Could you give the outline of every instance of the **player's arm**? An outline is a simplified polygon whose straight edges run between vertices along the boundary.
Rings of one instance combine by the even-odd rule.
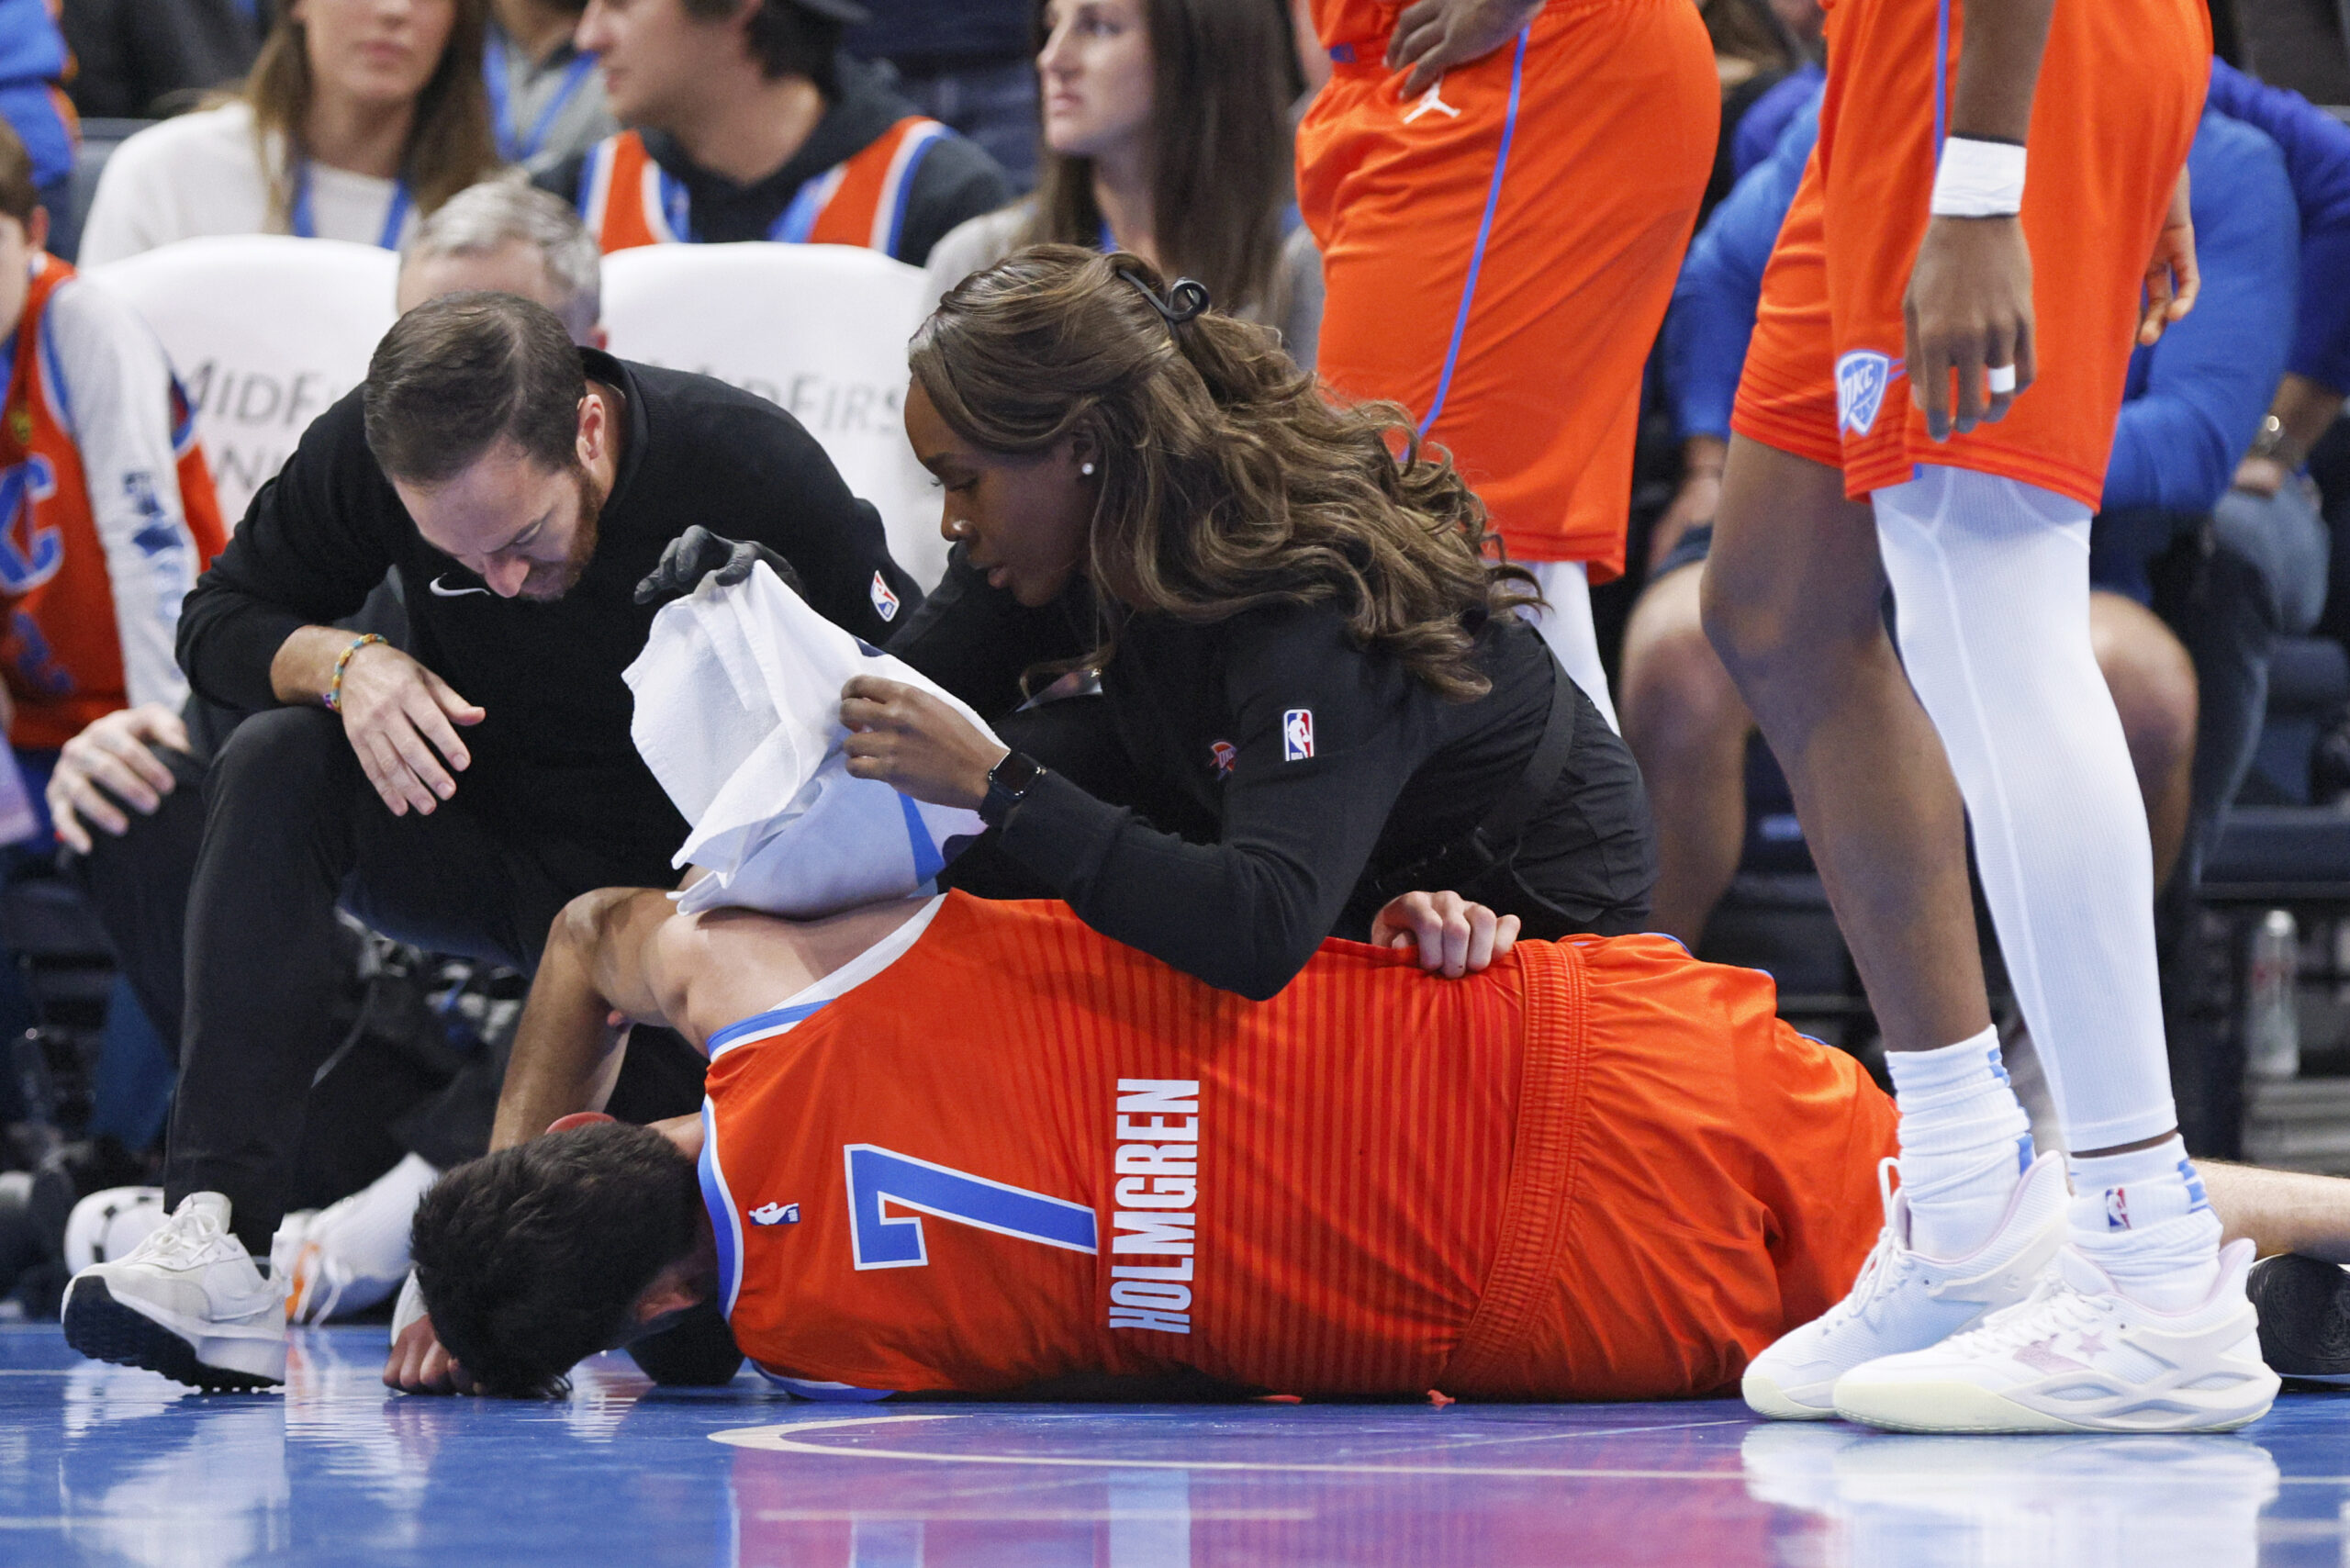
[[[607,889],[575,898],[554,923],[522,1014],[499,1101],[489,1145],[496,1151],[543,1133],[552,1121],[572,1113],[600,1110],[608,1100],[624,1058],[630,1023],[665,1024],[673,1011],[655,953],[658,933],[676,913],[667,894],[658,890]]]
[[[2255,1241],[2259,1256],[2293,1252],[2336,1263],[2350,1264],[2350,1182],[2339,1178],[2270,1170],[2199,1159],[2195,1165],[2228,1240],[2247,1238]]]
[[[2031,261],[2020,220],[2024,149],[2053,0],[1964,0],[1963,45],[1929,222],[1905,296],[1906,358],[1911,393],[1936,441],[1999,417],[2035,377]]]

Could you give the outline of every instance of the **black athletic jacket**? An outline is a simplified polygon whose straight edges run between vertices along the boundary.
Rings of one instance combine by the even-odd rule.
[[[525,838],[596,834],[668,854],[685,838],[686,825],[636,753],[629,733],[633,702],[621,673],[642,652],[655,608],[634,605],[632,591],[668,543],[692,523],[768,545],[794,565],[814,609],[857,635],[878,643],[922,595],[890,556],[878,513],[852,497],[821,447],[786,410],[709,377],[622,362],[598,351],[582,350],[589,378],[618,387],[627,399],[625,439],[615,485],[600,513],[597,551],[581,583],[554,603],[502,599],[423,541],[364,442],[359,388],[313,422],[283,471],[257,494],[242,524],[184,604],[177,655],[197,692],[247,711],[276,705],[268,672],[277,649],[295,630],[351,615],[392,566],[400,568],[415,655],[488,716],[464,734],[474,763],[458,779],[457,800]],[[878,573],[896,598],[873,592]]]
[[[1386,655],[1357,646],[1335,607],[1262,608],[1203,625],[1138,614],[1125,621],[1102,678],[1102,697],[1052,704],[1002,722],[1002,737],[1050,768],[987,846],[1030,876],[1034,886],[980,890],[1058,895],[1091,926],[1220,987],[1259,998],[1279,991],[1328,935],[1362,937],[1380,902],[1368,885],[1463,838],[1523,775],[1549,717],[1554,679],[1566,678],[1535,632],[1513,617],[1488,622],[1479,635],[1480,660],[1494,684],[1484,699],[1449,702]],[[1644,795],[1628,751],[1578,690],[1573,750],[1513,862],[1510,886],[1457,889],[1525,918],[1531,935],[1638,930],[1645,918],[1655,860]],[[990,716],[1013,706],[1024,664],[1080,655],[1091,646],[1091,591],[1080,582],[1056,606],[1027,611],[968,568],[958,547],[946,577],[891,650]]]

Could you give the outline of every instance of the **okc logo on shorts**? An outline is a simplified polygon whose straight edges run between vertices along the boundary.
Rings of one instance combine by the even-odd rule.
[[[892,622],[901,606],[900,599],[888,586],[881,574],[877,570],[871,581],[869,596],[877,612],[885,622]]]
[[[1297,709],[1285,711],[1282,728],[1284,760],[1292,762],[1312,758],[1315,754],[1313,718],[1310,709]]]
[[[1839,429],[1864,437],[1872,429],[1892,379],[1899,367],[1888,355],[1872,351],[1854,351],[1841,356],[1836,364],[1836,379]]]
[[[1219,740],[1213,743],[1211,748],[1211,766],[1216,779],[1227,778],[1233,772],[1237,760],[1237,748],[1227,741]]]

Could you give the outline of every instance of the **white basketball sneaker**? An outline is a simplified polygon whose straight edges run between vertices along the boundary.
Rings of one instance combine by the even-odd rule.
[[[1908,1432],[2221,1432],[2241,1428],[2268,1412],[2280,1381],[2261,1360],[2256,1315],[2245,1294],[2245,1278],[2255,1249],[2242,1239],[2221,1250],[2219,1280],[2204,1301],[2181,1313],[2161,1313],[2131,1299],[2078,1248],[2062,1248],[2057,1264],[2030,1298],[1931,1348],[1876,1360],[1844,1374],[1834,1389],[1837,1413],[1849,1420]]]
[[[262,1275],[241,1242],[229,1230],[229,1203],[219,1193],[196,1192],[184,1200],[170,1218],[119,1260],[95,1263],[74,1275],[67,1288],[62,1313],[65,1338],[78,1352],[94,1359],[155,1371],[184,1383],[207,1390],[257,1388],[284,1383],[286,1360],[286,1334],[282,1284]]]
[[[1891,1187],[1892,1158],[1880,1165],[1880,1187],[1886,1216],[1883,1232],[1850,1294],[1820,1317],[1783,1336],[1749,1365],[1741,1383],[1745,1400],[1760,1415],[1783,1419],[1829,1419],[1838,1415],[1835,1395],[1839,1377],[1867,1361],[1933,1345],[1998,1310],[2027,1298],[2061,1246],[2070,1193],[2062,1157],[2050,1152],[2035,1159],[2020,1179],[1998,1227],[1973,1253],[1952,1260],[1931,1258],[1909,1248],[1910,1218],[1907,1197]]]

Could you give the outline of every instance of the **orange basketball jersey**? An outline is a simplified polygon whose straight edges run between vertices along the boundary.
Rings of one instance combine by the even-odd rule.
[[[1963,42],[1964,7],[1952,0],[1832,0],[1828,16],[1829,69],[1817,145],[1768,264],[1731,425],[1741,435],[1843,471],[1850,498],[1910,480],[1921,463],[1999,474],[2098,507],[2126,376],[2146,265],[2199,118],[2210,66],[2210,18],[2197,0],[2068,0],[2054,6],[2029,130],[2030,167],[2020,219],[2031,256],[2037,378],[2001,421],[1933,442],[1907,380],[1904,297],[1923,236]]]
[[[72,366],[61,364],[45,315],[50,302],[75,272],[55,257],[39,255],[13,344],[5,402],[0,402],[0,599],[8,618],[0,637],[0,661],[17,711],[8,739],[19,749],[58,749],[94,720],[129,702],[114,584],[80,445],[97,432],[78,429],[70,390]],[[196,441],[191,409],[174,380],[154,391],[168,399],[180,515],[175,518],[154,491],[158,476],[141,472],[109,473],[105,478],[138,513],[129,544],[151,565],[178,554],[189,584],[224,545],[224,532],[205,460]],[[178,589],[140,612],[175,620]],[[89,422],[96,412],[84,407],[78,418]]]
[[[767,236],[779,242],[834,243],[871,248],[895,258],[916,170],[932,145],[949,133],[943,123],[911,115],[894,123],[870,144],[803,185]],[[583,164],[577,204],[585,223],[605,253],[644,245],[694,241],[688,196],[683,183],[662,168],[635,130],[624,130],[596,144]]]
[[[1280,996],[1259,1004],[1216,990],[1090,930],[1059,902],[990,903],[949,893],[894,955],[882,949],[827,982],[843,994],[784,1005],[711,1037],[702,1180],[720,1249],[722,1304],[744,1352],[800,1389],[1003,1392],[1061,1376],[1202,1374],[1229,1383],[1300,1394],[1414,1394],[1432,1388],[1555,1398],[1630,1385],[1670,1394],[1719,1385],[1797,1309],[1816,1313],[1849,1282],[1875,1230],[1870,1188],[1892,1124],[1882,1096],[1841,1058],[1796,1039],[1769,1015],[1767,978],[1696,963],[1662,938],[1593,944],[1618,970],[1664,978],[1631,1009],[1593,996],[1578,947],[1529,942],[1480,977],[1444,981],[1389,951],[1333,941]],[[1803,1201],[1861,1213],[1857,1222],[1807,1218],[1796,1200],[1727,1192],[1780,1157],[1830,1164]],[[1733,1034],[1762,1031],[1796,1052],[1796,1081],[1737,1089]],[[1577,1280],[1566,1250],[1583,1225],[1644,1260],[1617,1285]],[[1578,1167],[1603,1173],[1672,1168],[1672,1191],[1643,1176],[1578,1193]],[[1722,1215],[1737,1215],[1722,1247],[1691,1247]],[[1725,1322],[1722,1292],[1740,1294],[1753,1324]],[[1690,1211],[1669,1233],[1645,1212],[1662,1203]],[[1819,1283],[1782,1283],[1817,1258]],[[1563,1321],[1560,1289],[1588,1299]]]

